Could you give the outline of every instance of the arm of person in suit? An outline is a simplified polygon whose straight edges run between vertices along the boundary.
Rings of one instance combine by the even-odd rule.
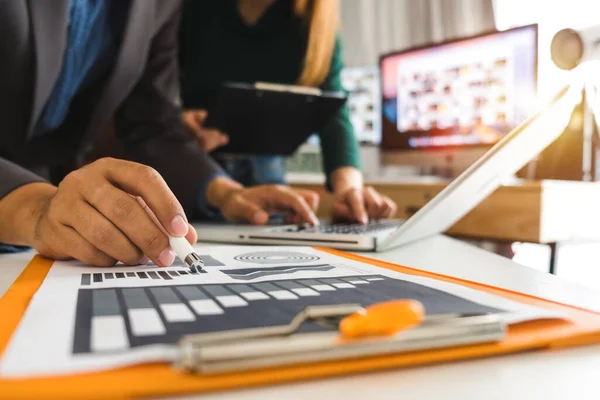
[[[0,175],[2,178],[0,181],[0,211],[5,203],[3,200],[7,195],[25,185],[36,183],[44,184],[46,181],[41,177],[7,160],[0,157]],[[0,253],[13,252],[25,249],[27,248],[14,244],[13,237],[19,235],[16,233],[23,228],[21,221],[27,220],[22,214],[27,208],[28,203],[25,203],[25,207],[21,207],[17,209],[12,213],[11,218],[4,216],[0,213]],[[12,242],[13,245],[7,244]],[[24,199],[27,201],[32,199]]]
[[[270,213],[288,209],[308,222],[317,222],[309,198],[314,198],[313,194],[298,193],[286,187],[276,187],[266,186],[254,188],[245,188],[230,179],[201,147],[188,132],[181,119],[181,111],[176,103],[178,79],[178,31],[181,14],[181,8],[176,6],[174,12],[158,30],[152,42],[145,69],[135,87],[119,108],[115,116],[115,128],[117,136],[122,138],[127,155],[137,162],[154,167],[164,178],[181,203],[187,214],[191,216],[210,217],[219,211],[229,220],[243,220],[257,224],[266,224]]]
[[[348,105],[344,105],[320,132],[320,136],[324,167],[328,181],[328,185],[333,192],[335,199],[332,212],[334,218],[352,220],[365,223],[370,219],[388,218],[394,215],[396,211],[396,205],[389,197],[379,194],[373,187],[364,187],[363,176],[360,170],[360,150],[349,115]],[[342,84],[341,75],[343,69],[342,46],[339,35],[335,40],[335,46],[328,75],[322,85],[322,89],[329,91],[344,91]]]
[[[66,176],[57,188],[19,166],[0,158],[0,174],[3,178],[0,184],[0,242],[7,245],[32,247],[44,256],[55,259],[75,258],[93,265],[110,266],[119,261],[129,264],[145,263],[151,259],[158,265],[169,266],[175,257],[169,246],[168,239],[133,196],[141,197],[155,214],[166,231],[173,236],[185,236],[191,243],[196,241],[196,233],[188,224],[181,206],[159,174],[151,168],[143,165],[121,160],[103,159],[75,171]]]

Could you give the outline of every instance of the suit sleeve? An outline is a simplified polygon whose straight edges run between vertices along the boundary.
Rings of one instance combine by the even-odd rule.
[[[151,166],[162,175],[183,206],[188,216],[197,216],[205,214],[201,206],[207,184],[212,178],[223,173],[219,166],[213,161],[209,155],[203,152],[181,122],[181,112],[177,104],[178,80],[178,32],[182,9],[178,6],[176,11],[158,31],[153,40],[145,69],[136,86],[117,111],[115,117],[115,129],[117,136],[121,138],[128,157],[134,161]]]
[[[1,157],[0,158],[0,201],[11,192],[27,184],[39,182],[46,182],[44,179],[33,173]],[[0,254],[7,253],[17,252],[26,250],[26,248],[6,245],[0,243]]]
[[[0,201],[7,195],[18,188],[27,184],[38,182],[46,182],[44,179],[33,173],[1,157],[0,158]]]

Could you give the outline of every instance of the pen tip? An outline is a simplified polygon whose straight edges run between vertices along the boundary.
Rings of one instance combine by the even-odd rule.
[[[185,262],[193,273],[203,273],[207,272],[202,268],[204,267],[204,263],[202,259],[195,253],[192,253],[186,257]]]
[[[189,266],[191,271],[194,272],[198,273],[202,273],[206,272],[204,269],[204,262],[200,259],[201,260],[196,260]]]

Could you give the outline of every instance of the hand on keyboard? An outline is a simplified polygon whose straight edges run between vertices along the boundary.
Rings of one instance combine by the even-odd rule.
[[[376,190],[371,187],[366,187],[362,188],[352,188],[336,196],[333,207],[333,215],[334,219],[350,221],[354,221],[365,224],[370,220],[386,219],[394,216],[396,212],[397,206],[389,197],[379,194]]]

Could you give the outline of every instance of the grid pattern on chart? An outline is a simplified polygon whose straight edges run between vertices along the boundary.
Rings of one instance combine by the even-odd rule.
[[[366,306],[393,299],[409,298],[421,301],[429,315],[454,313],[460,310],[465,314],[498,312],[498,310],[434,289],[411,282],[379,275],[363,275],[332,278],[296,279],[284,279],[258,283],[189,285],[119,288],[79,288],[73,348],[74,354],[116,352],[139,346],[153,344],[174,344],[184,335],[225,330],[271,326],[289,323],[295,315],[308,306],[356,303]],[[300,330],[309,331],[326,329],[314,324],[305,324]]]

